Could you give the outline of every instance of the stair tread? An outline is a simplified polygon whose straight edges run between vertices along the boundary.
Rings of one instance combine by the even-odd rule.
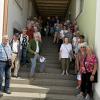
[[[71,75],[67,76],[66,75],[62,76],[61,73],[61,65],[59,61],[59,56],[57,46],[52,44],[52,38],[46,38],[44,41],[43,48],[47,48],[44,50],[43,49],[42,55],[47,58],[45,68],[45,72],[41,73],[36,73],[34,77],[30,79],[29,78],[30,69],[31,67],[29,66],[25,68],[26,67],[21,67],[19,72],[20,78],[11,78],[11,88],[12,94],[10,95],[8,95],[4,93],[4,97],[2,98],[0,98],[0,100],[72,100],[76,99],[76,93],[78,92],[75,87],[76,87],[76,76]]]
[[[77,97],[73,95],[74,96],[64,95],[50,94],[36,93],[32,93],[18,92],[11,92],[13,93],[9,95],[4,93],[4,97],[18,97],[25,98],[23,97],[30,98],[43,98],[41,99],[46,98],[48,98],[61,100],[66,99],[68,100],[69,97],[69,100],[73,100]]]

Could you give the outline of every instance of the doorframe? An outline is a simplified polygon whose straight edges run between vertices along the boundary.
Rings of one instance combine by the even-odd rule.
[[[8,29],[8,6],[9,0],[4,0],[4,8],[3,21],[3,34],[1,35],[9,34],[7,33]]]

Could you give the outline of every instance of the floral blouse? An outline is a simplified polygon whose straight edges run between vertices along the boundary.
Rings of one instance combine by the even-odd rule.
[[[96,65],[97,61],[96,56],[94,55],[91,56],[87,56],[85,62],[85,67],[84,65],[84,61],[85,57],[83,55],[80,59],[80,72],[83,73],[87,73],[85,72],[92,73],[94,66],[95,63]]]
[[[87,72],[92,72],[95,64],[97,63],[97,60],[95,55],[93,55],[89,57],[87,55],[86,59],[85,64]]]

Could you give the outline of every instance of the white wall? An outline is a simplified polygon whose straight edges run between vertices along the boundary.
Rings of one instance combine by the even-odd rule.
[[[30,18],[32,16],[32,12],[33,8],[32,5],[31,0],[29,0],[29,13],[28,11]]]
[[[77,17],[79,15],[80,11],[80,0],[76,0],[76,16],[74,17]]]
[[[29,1],[31,0],[22,0],[23,4],[22,2],[22,9],[19,7],[15,0],[9,0],[9,7],[8,11],[9,9],[8,14],[8,34],[11,35],[13,34],[13,28],[15,28],[21,31],[23,27],[24,28],[26,25],[26,21],[29,16],[29,9],[30,11],[29,6]],[[32,10],[32,7],[31,8]]]
[[[4,12],[3,14],[4,10],[4,0],[0,0],[0,44],[2,40],[2,38],[3,26],[3,16]]]
[[[98,68],[99,66],[98,71],[99,75],[98,76],[98,82],[95,87],[95,100],[100,100],[100,0],[97,0],[96,5],[96,26],[95,39],[95,47],[96,53],[98,57],[98,63],[99,65]]]
[[[71,0],[70,7],[69,6],[69,11],[71,15],[71,18],[69,18],[73,21],[76,17],[76,0]]]

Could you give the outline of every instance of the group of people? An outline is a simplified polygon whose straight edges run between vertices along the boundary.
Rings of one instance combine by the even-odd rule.
[[[69,70],[71,66],[70,67],[70,62],[74,61],[74,63],[75,73],[77,74],[77,78],[78,84],[77,89],[81,90],[80,91],[80,92],[77,96],[78,99],[81,100],[85,99],[86,100],[90,100],[92,93],[92,84],[93,82],[97,82],[97,60],[94,50],[93,52],[93,48],[89,47],[89,46],[85,39],[85,36],[80,33],[77,23],[77,22],[75,19],[71,24],[70,20],[66,20],[62,22],[58,22],[54,25],[55,31],[54,35],[54,39],[53,43],[54,43],[58,44],[59,58],[61,62],[62,70],[62,75],[69,75]],[[56,29],[55,27],[56,24]]]
[[[72,23],[70,20],[62,20],[57,17],[48,18],[47,21],[47,23],[45,27],[42,27],[43,21],[41,17],[37,18],[35,17],[33,20],[29,19],[27,21],[27,26],[22,30],[21,34],[17,33],[13,35],[13,37],[9,42],[9,39],[7,35],[4,35],[2,39],[2,43],[0,45],[0,96],[3,96],[2,89],[3,91],[2,86],[3,78],[5,75],[5,84],[4,91],[8,94],[10,94],[10,80],[11,76],[16,77],[17,79],[20,66],[24,66],[25,67],[27,62],[30,63],[31,63],[30,76],[31,77],[33,77],[35,73],[36,65],[38,59],[40,63],[40,71],[43,72],[44,68],[45,58],[40,54],[42,49],[42,43],[41,30],[45,30],[44,31],[47,36],[49,34],[54,37],[53,40],[53,44],[57,44],[58,45],[59,59],[61,61],[62,73],[60,74],[65,75],[69,75],[70,63],[71,62],[74,60],[75,64],[74,63],[75,72],[77,75],[78,84],[77,88],[80,89],[80,93],[77,97],[78,99],[82,98],[81,99],[85,98],[85,100],[90,100],[91,93],[92,89],[92,84],[95,80],[96,82],[95,78],[97,71],[97,59],[95,54],[93,50],[93,48],[90,48],[85,40],[85,36],[80,33],[77,23],[77,22],[75,19]]]
[[[36,65],[37,60],[39,60],[40,64],[40,71],[43,72],[44,70],[45,62],[45,58],[41,55],[40,54],[41,52],[42,40],[40,32],[41,32],[41,27],[42,21],[41,17],[37,18],[35,17],[33,20],[29,19],[27,21],[27,26],[22,30],[21,34],[19,33],[17,33],[13,34],[12,38],[10,39],[8,35],[3,35],[2,39],[2,43],[0,45],[0,96],[3,96],[3,91],[2,93],[3,89],[5,93],[10,94],[11,94],[10,87],[10,82],[11,76],[17,78],[19,75],[19,71],[20,67],[26,67],[27,63],[31,63],[31,67],[29,76],[32,77],[33,77],[35,73]],[[3,78],[4,76],[5,78],[5,84],[4,89],[2,88]]]

